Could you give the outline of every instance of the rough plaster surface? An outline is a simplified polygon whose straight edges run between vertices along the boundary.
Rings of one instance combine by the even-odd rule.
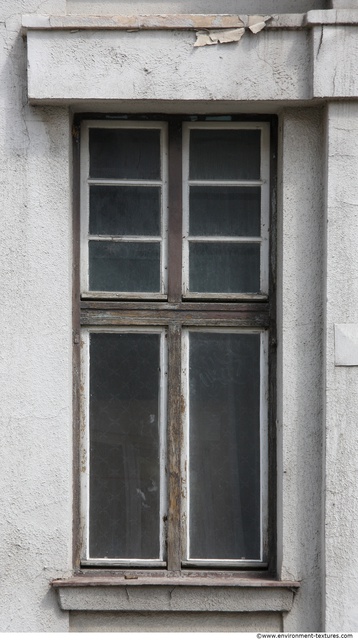
[[[358,7],[358,0],[330,0],[332,8],[336,9],[345,8],[352,8],[357,9]]]
[[[22,16],[15,14],[13,1],[2,1],[0,8],[0,187],[1,199],[0,270],[1,292],[0,372],[1,384],[0,420],[1,428],[0,501],[0,602],[0,631],[67,631],[68,614],[60,611],[48,583],[51,578],[69,570],[71,561],[71,505],[72,499],[71,456],[72,441],[71,388],[71,313],[70,202],[68,160],[68,117],[65,109],[30,109],[26,104],[26,60],[24,43],[19,35]],[[64,9],[64,3],[56,2],[16,2],[16,10],[34,11],[41,5],[41,11]]]
[[[77,632],[253,632],[277,632],[282,630],[282,624],[281,615],[277,614],[257,613],[226,614],[220,613],[215,614],[209,613],[196,613],[188,612],[184,614],[176,613],[148,613],[142,612],[129,614],[123,613],[111,614],[71,612],[70,617],[70,632]]]
[[[128,0],[67,0],[66,7],[68,14],[111,15],[119,14],[181,13],[218,13],[218,0],[140,0],[135,2]],[[266,13],[302,13],[312,9],[322,9],[329,8],[329,0],[220,0],[219,13]],[[347,4],[353,0],[345,0]]]
[[[114,611],[184,611],[231,612],[266,611],[275,612],[290,611],[293,600],[293,593],[291,589],[275,588],[262,588],[226,587],[223,583],[223,587],[196,587],[174,586],[170,587],[157,585],[129,587],[118,586],[102,587],[98,586],[84,587],[68,587],[59,589],[59,600],[61,608],[65,610]]]
[[[325,565],[326,630],[331,631],[358,631],[358,557],[356,552],[358,544],[358,463],[357,459],[358,443],[358,371],[356,367],[335,367],[334,356],[334,323],[358,323],[358,254],[357,250],[358,218],[358,103],[331,103],[327,109],[327,226],[326,230],[327,274],[326,349],[326,444]]]
[[[283,113],[280,123],[281,153],[279,209],[282,213],[279,220],[278,247],[278,295],[279,303],[278,326],[278,472],[279,494],[278,508],[280,561],[281,565],[281,578],[302,580],[302,585],[294,601],[293,609],[284,622],[285,631],[322,631],[321,577],[322,475],[322,418],[323,318],[323,167],[322,163],[323,151],[322,110],[288,110]]]
[[[308,45],[309,34],[305,31],[262,31],[255,35],[246,32],[239,44],[235,43],[194,49],[195,32],[168,31],[115,32],[109,31],[68,32],[54,31],[29,31],[28,36],[28,80],[29,96],[32,101],[55,102],[65,102],[87,100],[129,100],[133,99],[184,100],[304,100],[310,97],[310,49]]]
[[[2,459],[0,467],[0,631],[68,631],[68,613],[61,611],[48,580],[71,574],[72,493],[71,336],[71,230],[69,114],[64,107],[29,107],[27,103],[25,46],[20,36],[20,13],[63,14],[77,6],[86,12],[86,2],[57,0],[20,0],[2,0],[0,7],[0,182],[2,227],[0,236],[2,297],[0,342]],[[281,217],[279,264],[280,320],[278,402],[279,442],[279,537],[281,578],[302,579],[302,586],[284,623],[285,631],[322,630],[320,565],[321,561],[322,359],[323,255],[322,177],[324,168],[320,110],[286,110],[281,117]],[[327,110],[327,240],[326,383],[325,614],[327,631],[358,631],[358,511],[357,478],[358,423],[357,370],[334,367],[334,323],[358,323],[358,256],[356,242],[358,234],[358,103],[332,103]],[[163,35],[153,48],[140,42],[141,56],[128,59],[127,46],[143,34],[126,34],[122,45],[110,51],[100,41],[90,43],[111,60],[113,90],[117,91],[122,70],[129,87],[119,84],[126,100],[160,98],[205,101],[211,110],[214,100],[232,101],[245,95],[247,100],[265,100],[268,96],[307,95],[310,48],[293,45],[308,37],[302,33],[276,34],[274,66],[264,32],[245,41],[250,48],[249,66],[240,65],[239,49],[211,47],[194,67],[201,82],[197,88],[189,72],[193,58],[193,34],[179,34],[171,51]],[[179,614],[106,613],[71,613],[71,630],[138,630],[143,621],[150,631],[164,628],[226,630],[280,630],[280,614]],[[61,41],[44,49],[43,68],[54,60],[56,70],[70,64],[77,74],[65,81],[60,74],[47,81],[80,99],[82,89],[91,101],[87,74],[81,80],[80,69],[88,69],[89,42],[72,33],[80,48],[70,46],[61,53]],[[320,48],[320,29],[315,41],[318,62],[333,88],[328,31],[324,32]],[[342,61],[357,50],[348,35],[332,48]],[[341,68],[336,74],[336,87],[349,86],[357,91],[356,81]],[[103,100],[116,96],[108,82],[101,94]],[[36,90],[52,100],[47,84],[41,81]],[[142,66],[145,54],[152,66],[147,74]],[[323,2],[311,3],[309,8],[323,8]],[[167,47],[159,57],[159,42]],[[104,71],[100,66],[96,91]],[[246,110],[256,110],[256,102],[250,103]],[[181,2],[169,4],[177,12]]]
[[[48,15],[54,14],[59,15],[64,15],[66,12],[66,0],[15,0],[1,0],[0,7],[0,22],[4,22],[8,31],[12,31],[11,26],[14,27],[13,31],[18,33],[19,27],[19,23],[21,23],[21,15],[27,13],[36,13]]]
[[[331,97],[335,98],[354,97],[358,95],[358,77],[357,73],[358,63],[358,26],[322,26],[313,28],[313,49],[315,62],[313,66],[313,95],[317,97]]]

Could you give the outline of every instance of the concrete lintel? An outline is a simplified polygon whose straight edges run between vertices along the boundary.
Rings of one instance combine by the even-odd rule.
[[[248,25],[249,16],[241,14],[176,14],[144,15],[86,16],[69,15],[65,16],[49,16],[31,14],[22,16],[22,31],[25,35],[30,30],[110,30],[145,29],[155,30],[168,29],[189,30],[202,29],[237,28]],[[320,25],[358,25],[358,9],[348,9],[312,10],[306,13],[288,14],[272,14],[271,19],[266,24],[266,29],[298,29]]]
[[[358,98],[358,79],[356,71],[358,67],[358,22],[354,25],[346,26],[333,24],[322,26],[313,26],[312,32],[313,50],[313,96],[319,98]]]
[[[249,25],[248,16],[183,14],[173,15],[95,17],[89,16],[23,16],[23,28],[27,35],[28,73],[28,96],[31,103],[65,104],[103,101],[107,103],[130,100],[197,101],[280,101],[302,101],[315,99],[356,98],[358,94],[358,83],[356,71],[358,64],[358,11],[351,10],[308,11],[304,29],[303,24],[304,14],[272,16],[258,34],[251,33],[249,27],[238,43],[195,48],[195,30],[217,28],[243,30]]]
[[[23,33],[29,30],[97,30],[156,29],[184,29],[188,30],[195,29],[211,28],[215,29],[222,28],[236,28],[244,26],[242,21],[238,15],[223,14],[213,15],[190,14],[152,15],[128,16],[124,15],[112,16],[43,16],[31,15],[23,15],[22,22]]]
[[[324,25],[358,25],[358,8],[342,9],[318,10],[312,10],[307,12],[305,19],[305,26],[310,27]]]
[[[269,30],[264,28],[259,34],[252,34],[249,29],[239,43],[194,48],[195,34],[188,30],[132,30],[128,29],[119,31],[99,29],[87,30],[29,30],[27,36],[28,74],[28,96],[31,103],[66,103],[86,101],[98,101],[151,100],[239,101],[306,100],[312,98],[310,76],[310,53],[305,32],[298,30]]]
[[[31,30],[126,30],[130,29],[151,30],[171,29],[182,30],[237,28],[248,26],[250,16],[233,14],[176,14],[142,15],[92,16],[46,16],[30,14],[22,17],[22,31],[24,35]],[[298,13],[296,14],[273,14],[266,24],[266,28],[273,29],[299,29],[303,27],[305,22],[305,14]]]

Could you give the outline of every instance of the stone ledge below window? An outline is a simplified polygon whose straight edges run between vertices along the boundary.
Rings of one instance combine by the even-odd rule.
[[[299,582],[251,579],[221,578],[139,578],[130,579],[114,577],[99,577],[78,576],[71,578],[53,580],[51,584],[57,591],[61,610],[80,611],[138,611],[157,612],[161,611],[224,612],[287,612],[291,610],[295,593],[299,586]]]

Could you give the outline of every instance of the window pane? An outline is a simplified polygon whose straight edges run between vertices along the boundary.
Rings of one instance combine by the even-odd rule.
[[[189,231],[190,235],[205,236],[260,236],[261,189],[257,187],[213,187],[209,186],[197,187],[192,186],[190,190],[190,220]]]
[[[189,175],[190,179],[213,180],[260,179],[260,138],[261,132],[257,130],[233,130],[193,129],[190,133],[190,166]]]
[[[160,473],[159,458],[159,366],[160,336],[153,334],[91,334],[90,343],[90,556],[114,558],[159,558]]]
[[[89,270],[90,290],[97,291],[142,292],[160,292],[160,243],[136,242],[89,241]]]
[[[160,179],[161,174],[160,161],[160,131],[152,129],[111,129],[91,128],[89,132],[90,166],[90,178],[125,179]]]
[[[260,554],[260,334],[209,333],[191,332],[189,343],[189,424],[189,486],[190,506],[189,511],[190,557],[200,559],[259,559]]]
[[[258,293],[260,289],[260,243],[220,243],[212,242],[208,243],[200,242],[195,243],[191,242],[189,246],[189,286],[191,292],[216,293]]]
[[[97,235],[161,235],[160,227],[161,189],[156,187],[136,187],[91,185],[90,190],[90,234]]]

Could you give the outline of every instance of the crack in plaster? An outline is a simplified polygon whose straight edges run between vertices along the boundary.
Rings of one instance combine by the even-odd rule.
[[[321,25],[321,32],[319,44],[316,56],[316,60],[317,60],[319,55],[323,40],[323,25]]]
[[[266,59],[261,56],[260,55],[258,51],[256,51],[256,54],[259,60],[268,66],[272,74],[274,81],[276,81],[275,78],[275,71],[274,66],[269,63]]]
[[[337,64],[334,71],[333,80],[333,91],[332,95],[335,96],[336,96],[336,84],[337,68]]]

